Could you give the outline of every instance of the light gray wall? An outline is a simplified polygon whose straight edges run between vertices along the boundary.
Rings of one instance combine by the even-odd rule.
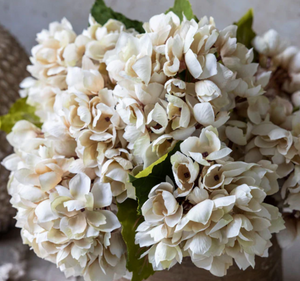
[[[35,43],[35,34],[43,28],[47,28],[49,22],[66,17],[72,24],[76,32],[81,32],[87,25],[87,20],[90,8],[94,0],[0,0],[0,23],[7,27],[15,36],[17,36],[28,52]],[[259,32],[263,32],[271,28],[276,29],[283,36],[290,39],[292,42],[300,47],[300,0],[195,0],[191,0],[196,15],[201,16],[206,15],[215,17],[217,25],[221,28],[226,26],[237,20],[250,8],[254,8],[255,20],[255,29]],[[106,0],[108,5],[132,18],[147,21],[152,15],[163,12],[173,5],[173,0]]]

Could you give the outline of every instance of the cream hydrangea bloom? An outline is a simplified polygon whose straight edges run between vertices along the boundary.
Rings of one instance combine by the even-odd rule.
[[[71,24],[65,19],[60,22],[54,22],[49,25],[49,30],[44,30],[37,35],[37,40],[39,44],[32,49],[32,60],[33,65],[28,67],[28,69],[32,75],[36,78],[52,85],[58,86],[60,88],[65,88],[66,68],[69,65],[64,60],[64,56],[68,56],[70,51],[72,51],[68,48],[68,45],[74,43],[76,38],[76,35],[72,28]]]
[[[199,138],[195,137],[191,137],[185,140],[180,146],[181,150],[184,154],[193,158],[197,162],[202,165],[209,166],[209,161],[217,160],[226,157],[232,150],[222,144],[218,136],[218,132],[213,126],[208,126],[201,131]]]
[[[44,138],[43,133],[29,123],[25,123],[27,130],[19,126],[26,121],[18,122],[9,137],[13,145],[22,135],[23,141],[22,145],[15,146],[16,153],[3,160],[3,165],[12,171],[11,177],[8,188],[11,195],[13,206],[18,209],[17,218],[17,226],[22,228],[22,235],[24,243],[29,244],[40,257],[56,263],[59,268],[68,276],[85,276],[86,280],[92,280],[99,273],[104,279],[113,281],[117,277],[121,277],[126,273],[125,264],[125,246],[120,235],[120,223],[112,210],[113,190],[110,184],[103,182],[93,174],[84,169],[77,174],[73,173],[75,160],[71,158],[65,158],[54,151],[52,141]],[[93,175],[92,180],[87,174]]]
[[[172,170],[171,176],[152,188],[142,208],[142,214],[145,221],[138,226],[135,238],[137,244],[148,248],[145,254],[155,270],[163,270],[182,262],[183,257],[188,256],[197,267],[206,269],[216,276],[224,276],[234,260],[241,270],[253,265],[255,256],[266,256],[272,234],[283,229],[283,221],[277,208],[264,202],[267,195],[274,195],[279,191],[278,178],[290,177],[284,182],[283,195],[286,205],[292,213],[298,211],[299,183],[298,177],[300,142],[299,114],[292,107],[299,104],[300,76],[299,51],[282,43],[276,32],[271,31],[253,41],[254,47],[259,53],[259,64],[254,61],[253,51],[237,41],[237,26],[233,25],[219,31],[213,18],[204,17],[198,22],[183,17],[182,21],[172,12],[155,16],[144,24],[145,33],[139,34],[133,30],[126,30],[125,24],[112,19],[102,26],[90,16],[89,27],[77,36],[69,22],[54,23],[38,35],[38,45],[32,49],[32,65],[28,68],[34,78],[23,81],[21,94],[35,109],[43,124],[40,130],[25,120],[17,123],[7,138],[16,151],[2,162],[11,172],[9,187],[13,205],[17,210],[17,226],[21,228],[23,240],[34,249],[37,255],[54,263],[68,276],[83,276],[86,281],[98,279],[112,281],[126,275],[126,247],[120,232],[121,225],[116,216],[117,206],[128,198],[136,199],[135,187],[129,182],[129,174],[134,175],[173,150],[180,140],[180,150],[172,153],[169,165]],[[287,232],[294,240],[297,223],[291,220]]]
[[[175,180],[176,184],[177,184],[178,188],[174,193],[178,196],[182,197],[187,196],[193,187],[199,173],[199,165],[195,162],[193,162],[191,158],[187,157],[181,153],[180,152],[176,152],[171,158],[172,167]]]
[[[285,42],[283,42],[279,36],[279,35],[275,30],[271,29],[261,36],[258,36],[254,38],[253,44],[256,50],[261,54],[268,56],[273,57],[280,54],[285,48]]]
[[[281,164],[285,162],[289,162],[288,157],[289,159],[289,152],[292,147],[293,143],[293,137],[290,131],[284,129],[279,127],[272,123],[267,120],[258,125],[253,128],[252,133],[257,137],[253,140],[253,144],[259,148],[261,155],[272,156],[272,159],[275,164]],[[252,144],[251,141],[248,145],[249,148],[251,148]]]
[[[236,166],[236,171],[228,169],[228,178],[224,180],[223,184],[209,191],[201,187],[195,187],[187,197],[185,201],[176,200],[174,187],[170,184],[163,184],[153,188],[156,192],[155,197],[150,191],[149,199],[143,206],[142,210],[145,221],[137,228],[136,241],[141,247],[151,246],[147,254],[155,270],[170,268],[178,262],[182,261],[183,253],[187,251],[193,262],[196,266],[210,270],[212,274],[223,277],[234,259],[240,268],[244,269],[250,266],[254,266],[254,255],[264,256],[266,251],[271,245],[270,241],[271,233],[280,231],[284,226],[278,209],[262,202],[267,195],[261,187],[248,185],[249,180],[242,176],[234,182],[235,177],[230,179],[230,175],[238,175],[250,170],[256,165],[247,164],[240,170],[240,163],[231,163]],[[179,205],[181,210],[178,216],[173,217],[177,212]],[[172,223],[170,223],[170,213],[172,218]]]

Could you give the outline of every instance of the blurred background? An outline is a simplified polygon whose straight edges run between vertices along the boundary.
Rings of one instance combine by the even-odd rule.
[[[94,1],[92,0],[0,0],[0,23],[13,34],[29,55],[31,49],[35,44],[36,33],[47,27],[51,21],[59,21],[65,16],[71,23],[78,34],[87,27],[89,11]],[[239,19],[249,8],[253,8],[255,17],[254,28],[257,33],[262,33],[272,28],[278,31],[283,38],[289,39],[292,43],[300,48],[300,0],[210,0],[190,0],[193,6],[194,12],[198,17],[205,16],[214,16],[217,26],[221,29]],[[26,281],[36,280],[41,281],[62,281],[67,280],[54,265],[39,259],[35,255],[22,245],[18,229],[12,229],[8,233],[0,234],[0,281],[8,280],[1,276],[1,265],[7,262],[14,263],[18,261],[20,265],[20,270],[26,270],[26,275],[19,280]],[[173,0],[106,0],[107,5],[131,18],[146,21],[153,15],[164,12],[173,5]],[[284,276],[284,281],[298,281],[300,277],[300,242],[298,241],[291,249],[285,250],[283,254]],[[80,280],[72,278],[70,280]]]
[[[28,52],[35,43],[35,34],[44,28],[47,28],[50,22],[59,20],[65,16],[71,22],[76,32],[81,32],[87,25],[88,14],[94,0],[0,0],[0,20],[1,24],[8,28],[12,34],[16,36]],[[254,25],[255,29],[258,33],[264,32],[271,28],[275,29],[283,36],[290,39],[292,43],[300,46],[300,1],[298,0],[224,0],[189,0],[192,4],[195,14],[199,17],[205,15],[214,17],[219,28],[223,28],[237,20],[250,8],[254,8],[255,21]],[[107,5],[113,7],[116,11],[124,13],[129,17],[143,21],[147,21],[152,15],[164,12],[173,5],[173,0],[106,0]]]

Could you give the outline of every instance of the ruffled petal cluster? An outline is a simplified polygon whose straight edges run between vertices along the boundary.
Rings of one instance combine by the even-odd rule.
[[[103,62],[104,54],[115,47],[121,32],[127,33],[123,24],[111,19],[103,27],[90,18],[90,27],[79,35],[75,34],[70,23],[66,19],[50,24],[49,30],[44,30],[37,35],[38,45],[32,49],[31,65],[27,67],[33,78],[26,78],[22,84],[21,96],[27,96],[27,102],[36,107],[36,113],[44,124],[40,130],[27,121],[18,121],[7,138],[16,152],[3,160],[3,166],[12,171],[8,187],[12,198],[11,202],[17,210],[17,226],[22,229],[21,233],[24,243],[30,245],[38,256],[54,263],[68,276],[83,276],[86,281],[98,279],[110,281],[123,277],[126,273],[126,247],[121,235],[121,225],[117,217],[117,201],[122,202],[129,196],[135,199],[135,192],[129,181],[128,173],[136,162],[123,137],[125,125],[117,111],[118,99],[113,93],[113,86]]]
[[[285,208],[291,211],[283,216],[291,222],[285,232],[298,230],[298,224],[290,218],[299,218],[300,113],[295,107],[300,106],[299,51],[283,42],[274,30],[254,39],[253,44],[258,54],[258,64],[253,51],[237,41],[237,26],[231,25],[219,31],[213,18],[204,17],[199,21],[182,19],[170,12],[154,16],[143,25],[145,33],[138,34],[117,20],[109,20],[103,27],[90,17],[88,28],[79,35],[75,34],[70,23],[64,19],[54,23],[37,35],[38,45],[33,48],[29,71],[33,77],[23,80],[21,94],[35,109],[43,124],[41,130],[25,120],[18,122],[7,137],[16,152],[3,160],[4,166],[11,171],[9,186],[13,206],[17,209],[17,226],[21,228],[24,242],[32,247],[37,255],[54,263],[68,276],[84,276],[86,281],[98,280],[111,281],[126,275],[126,247],[121,235],[121,226],[117,218],[117,203],[122,203],[128,198],[136,199],[135,189],[128,177],[146,168],[179,145],[179,151],[173,152],[169,163],[173,175],[152,188],[142,208],[144,222],[138,226],[135,239],[137,244],[149,249],[145,252],[155,271],[170,268],[189,256],[196,267],[205,269],[218,276],[224,276],[234,261],[242,270],[255,265],[255,256],[267,257],[271,236],[284,228],[282,217],[277,207],[265,203],[266,196],[275,195],[279,190],[278,180],[284,181],[282,192]]]
[[[15,149],[15,153],[6,158],[3,162],[6,168],[12,171],[7,189],[12,197],[11,203],[18,210],[16,218],[18,227],[22,228],[21,234],[24,242],[32,247],[38,256],[55,263],[68,276],[84,276],[86,280],[94,280],[95,276],[103,276],[103,280],[113,280],[126,274],[125,263],[126,248],[120,232],[120,224],[115,213],[116,206],[114,202],[112,188],[110,183],[101,181],[92,169],[86,167],[74,157],[67,157],[58,153],[56,149],[56,142],[46,137],[42,131],[26,121],[21,121],[14,126],[12,133],[8,134],[8,139]]]
[[[245,161],[254,162],[262,160],[270,160],[273,164],[278,165],[277,172],[281,179],[282,191],[281,189],[282,200],[279,204],[283,207],[284,215],[287,229],[282,232],[279,236],[281,245],[288,246],[298,236],[297,225],[299,221],[299,217],[297,203],[299,192],[297,188],[299,184],[297,179],[299,172],[300,159],[299,140],[300,133],[299,126],[300,122],[299,115],[299,92],[300,88],[299,77],[300,70],[299,65],[299,49],[290,45],[287,41],[282,39],[276,31],[270,30],[261,36],[257,36],[253,42],[254,48],[259,52],[259,62],[260,66],[257,75],[258,79],[266,75],[270,76],[270,80],[266,86],[266,92],[261,98],[260,106],[256,101],[256,111],[252,106],[250,120],[247,125],[249,129],[248,140],[245,151]]]
[[[175,183],[165,182],[154,187],[149,194],[149,198],[142,207],[142,211],[145,221],[137,228],[136,241],[141,247],[150,247],[147,252],[149,259],[155,270],[167,269],[182,261],[183,257],[189,256],[196,267],[207,269],[216,276],[224,276],[234,260],[241,270],[255,265],[255,256],[267,256],[268,248],[272,245],[270,241],[272,234],[284,229],[283,220],[277,208],[264,202],[266,196],[276,193],[279,189],[277,181],[276,166],[265,160],[254,164],[229,160],[225,161],[216,159],[203,162],[203,158],[197,158],[193,156],[202,153],[203,145],[195,146],[191,155],[190,150],[185,148],[185,140],[181,145],[181,151],[174,154],[171,158]],[[199,141],[208,128],[204,128],[200,134]],[[205,149],[210,150],[209,144]],[[212,141],[210,146],[215,146]]]

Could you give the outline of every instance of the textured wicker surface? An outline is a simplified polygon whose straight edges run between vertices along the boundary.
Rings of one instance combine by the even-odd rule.
[[[10,106],[19,96],[18,91],[20,82],[27,76],[26,67],[29,63],[29,60],[27,55],[23,49],[19,44],[14,37],[12,37],[0,24],[0,115],[6,114],[8,111]],[[6,190],[6,185],[9,173],[4,167],[0,166],[0,231],[6,231],[13,223],[13,218],[14,212],[9,202],[9,197]],[[6,134],[0,131],[0,161],[11,152],[11,148],[6,139]]]

